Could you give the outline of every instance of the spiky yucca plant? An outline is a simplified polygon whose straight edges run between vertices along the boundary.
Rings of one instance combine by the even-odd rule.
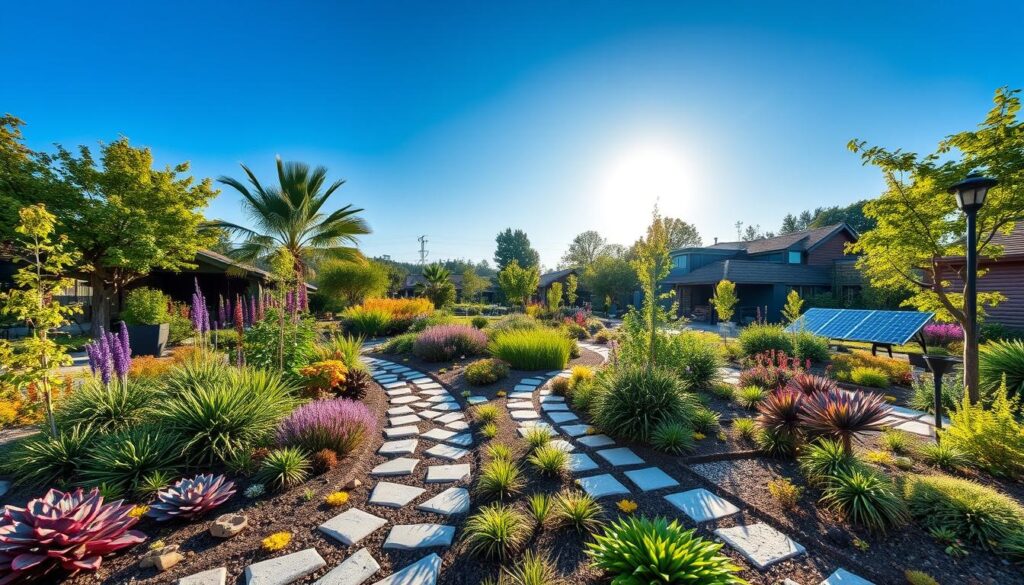
[[[728,557],[719,553],[722,545],[695,537],[693,530],[684,530],[677,521],[668,522],[665,518],[628,517],[620,519],[608,525],[602,534],[595,534],[593,542],[587,543],[587,552],[595,566],[610,573],[612,585],[645,585],[657,583],[699,585],[728,585],[746,583],[735,574],[740,570]]]
[[[6,506],[0,516],[0,583],[26,582],[40,579],[59,569],[70,571],[93,571],[99,568],[103,556],[145,541],[145,535],[140,532],[129,530],[138,520],[130,515],[133,505],[123,505],[121,501],[105,504],[97,488],[87,493],[80,488],[68,493],[52,490],[42,497],[29,501],[25,507]]]
[[[853,392],[837,389],[816,394],[803,400],[800,418],[807,432],[835,438],[841,441],[846,452],[852,452],[852,441],[855,436],[864,432],[881,430],[881,423],[889,414],[891,410],[882,397],[875,394],[863,392]]]
[[[822,376],[806,373],[798,373],[787,383],[786,388],[796,390],[806,395],[813,395],[822,392],[826,392],[837,389],[837,385],[832,379]]]
[[[228,481],[224,475],[203,474],[190,478],[182,478],[169,489],[157,492],[157,501],[151,505],[147,515],[159,521],[165,521],[178,518],[187,519],[201,515],[222,504],[233,496],[235,492],[234,482]]]
[[[756,421],[759,427],[766,432],[781,436],[796,445],[800,442],[800,418],[801,406],[805,395],[796,389],[784,388],[771,393],[757,405],[759,415]]]

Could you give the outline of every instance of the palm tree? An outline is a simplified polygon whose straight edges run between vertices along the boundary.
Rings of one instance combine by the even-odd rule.
[[[441,308],[445,305],[454,300],[454,286],[451,282],[451,272],[440,263],[435,263],[424,267],[422,272],[425,282],[419,286],[420,294],[428,298],[434,303],[436,307]]]
[[[279,186],[263,186],[247,166],[241,165],[251,183],[251,187],[231,177],[222,176],[217,181],[232,187],[242,195],[244,208],[255,226],[251,228],[221,220],[210,222],[209,227],[222,230],[242,238],[243,242],[233,249],[231,255],[240,261],[263,264],[279,249],[287,250],[295,259],[295,274],[303,281],[312,274],[318,261],[328,258],[362,262],[364,258],[356,246],[357,236],[369,234],[370,229],[364,219],[358,216],[363,210],[347,205],[330,213],[320,211],[333,193],[344,184],[344,180],[335,181],[325,188],[327,169],[321,165],[312,170],[309,165],[299,162],[283,162],[278,156],[276,160]]]

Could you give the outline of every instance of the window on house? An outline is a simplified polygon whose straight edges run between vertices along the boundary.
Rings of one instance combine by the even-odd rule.
[[[675,268],[679,269],[685,272],[689,270],[689,259],[688,255],[682,255],[675,257],[674,262]]]
[[[798,251],[788,251],[788,263],[793,264],[802,264],[802,252]]]

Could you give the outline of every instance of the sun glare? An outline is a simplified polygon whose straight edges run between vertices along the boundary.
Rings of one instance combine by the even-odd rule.
[[[668,144],[655,142],[645,142],[627,148],[612,158],[605,168],[599,187],[599,208],[605,224],[614,224],[610,232],[634,233],[637,227],[647,225],[654,205],[658,202],[663,214],[677,214],[685,208],[688,193],[692,190],[693,179],[686,156],[680,149]]]

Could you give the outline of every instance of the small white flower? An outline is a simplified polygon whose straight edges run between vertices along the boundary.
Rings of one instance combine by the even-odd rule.
[[[252,484],[244,491],[244,495],[249,499],[256,498],[264,494],[266,490],[263,484]]]

